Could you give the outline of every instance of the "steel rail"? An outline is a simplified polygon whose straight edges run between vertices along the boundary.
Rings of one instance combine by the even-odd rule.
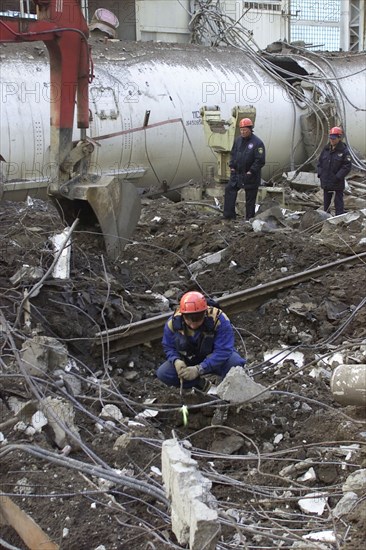
[[[223,296],[216,300],[219,304],[229,316],[258,307],[269,299],[285,289],[320,275],[329,270],[338,268],[340,266],[357,263],[365,263],[366,257],[366,252],[355,255],[329,263],[282,278],[255,286],[247,289]],[[107,347],[110,353],[120,351],[137,345],[156,340],[162,337],[163,328],[165,323],[172,313],[172,310],[163,314],[101,332],[95,335],[95,347],[97,352],[98,347],[104,346]]]

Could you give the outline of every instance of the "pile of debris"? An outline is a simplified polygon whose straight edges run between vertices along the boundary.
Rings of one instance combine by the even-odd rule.
[[[119,260],[105,258],[102,235],[76,226],[66,231],[52,206],[36,199],[25,204],[1,204],[0,282],[1,397],[2,405],[0,456],[3,493],[1,543],[21,548],[29,547],[30,517],[35,521],[41,547],[76,549],[173,548],[212,549],[247,548],[310,548],[359,550],[365,537],[366,439],[364,390],[358,403],[341,405],[335,371],[345,365],[365,372],[366,355],[364,269],[366,212],[357,209],[335,219],[314,209],[293,213],[268,196],[253,223],[224,222],[216,202],[206,195],[199,201],[172,202],[163,197],[155,200],[143,199],[143,212],[136,233]],[[164,360],[158,330],[139,345],[122,344],[111,354],[113,332],[133,331],[136,324],[169,314],[187,289],[198,288],[222,303],[244,290],[264,288],[286,278],[287,287],[272,288],[271,294],[230,314],[236,332],[237,348],[249,360],[244,374],[231,373],[223,383],[207,395],[164,387],[155,377],[155,369]],[[298,281],[298,274],[323,266],[324,270]],[[102,342],[101,332],[112,335]]]

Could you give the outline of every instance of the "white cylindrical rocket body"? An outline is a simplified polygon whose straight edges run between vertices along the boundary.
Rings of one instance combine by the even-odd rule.
[[[301,132],[300,117],[308,113],[308,105],[294,101],[286,86],[262,68],[252,56],[236,50],[203,48],[169,47],[159,48],[145,46],[141,53],[136,45],[129,51],[114,43],[107,47],[101,46],[94,53],[95,77],[90,86],[90,127],[86,134],[96,142],[90,168],[90,172],[114,174],[134,182],[140,187],[156,186],[161,189],[173,188],[191,179],[202,179],[216,166],[217,158],[207,142],[199,110],[204,106],[219,106],[223,120],[230,119],[234,106],[253,106],[256,110],[255,133],[262,139],[266,147],[266,164],[261,175],[266,180],[283,171],[294,169],[307,160]],[[0,73],[1,99],[1,123],[0,152],[5,161],[2,165],[2,177],[6,180],[33,179],[46,180],[50,174],[48,159],[50,136],[50,94],[49,68],[47,55],[36,59],[33,45],[23,45],[22,52],[11,55],[10,47],[3,60]],[[360,151],[365,151],[365,117],[362,111],[356,114],[352,104],[346,103],[345,109],[351,123],[347,125],[349,141]],[[365,108],[365,99],[356,94],[358,74],[356,65],[342,67],[342,85],[359,108]],[[345,77],[347,70],[354,75],[351,85]],[[73,139],[78,140],[80,134],[76,128]]]

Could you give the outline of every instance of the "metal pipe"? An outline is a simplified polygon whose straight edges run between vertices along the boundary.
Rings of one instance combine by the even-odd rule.
[[[85,19],[87,22],[88,24],[88,0],[82,0],[81,4],[81,8]]]
[[[347,365],[340,365],[334,370],[330,384],[331,392],[336,401],[343,405],[366,406],[366,364],[349,364]]]

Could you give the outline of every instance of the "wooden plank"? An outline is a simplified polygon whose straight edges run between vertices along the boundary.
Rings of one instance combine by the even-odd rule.
[[[9,497],[1,496],[0,499],[0,520],[4,523],[12,527],[17,533],[30,550],[59,550],[59,546],[53,542],[48,536],[27,513],[20,509]]]

